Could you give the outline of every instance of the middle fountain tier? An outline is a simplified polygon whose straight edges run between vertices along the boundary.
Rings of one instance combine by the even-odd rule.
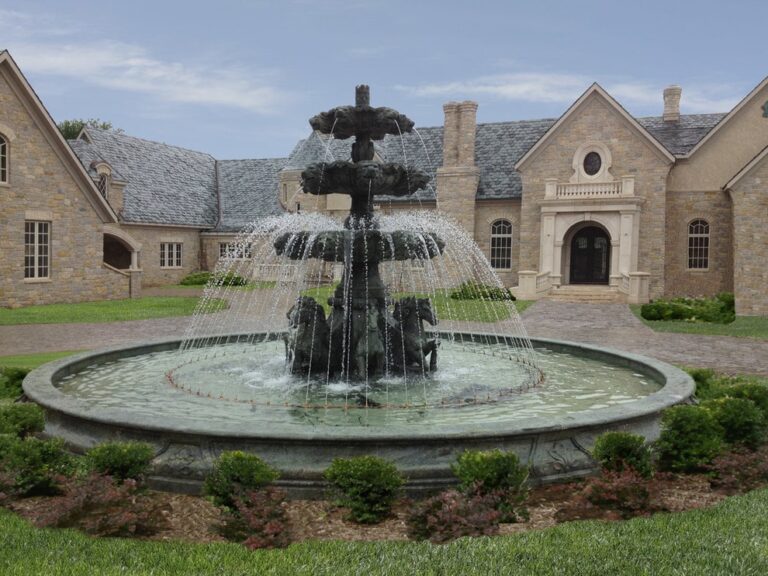
[[[371,107],[368,85],[356,87],[356,105],[338,107],[310,119],[312,128],[323,134],[342,139],[354,137],[351,161],[311,164],[302,173],[302,189],[313,195],[342,194],[350,196],[351,206],[342,231],[302,232],[287,232],[274,241],[276,253],[293,260],[316,259],[343,264],[342,279],[328,303],[332,310],[327,319],[322,305],[310,296],[300,296],[288,313],[289,332],[286,338],[286,353],[291,372],[295,374],[338,376],[366,380],[415,371],[425,374],[436,370],[438,341],[424,331],[424,322],[434,326],[437,321],[429,299],[410,296],[391,301],[379,270],[379,263],[392,260],[427,260],[442,254],[445,244],[436,234],[423,235],[407,231],[380,232],[373,204],[375,196],[401,196],[410,195],[426,187],[431,178],[420,170],[395,163],[375,162],[373,140],[381,140],[387,135],[401,135],[412,130],[414,122],[392,109]]]

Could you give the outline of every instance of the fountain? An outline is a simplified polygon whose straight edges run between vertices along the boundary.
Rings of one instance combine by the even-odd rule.
[[[388,162],[378,156],[375,142],[385,138],[406,138],[414,122],[390,108],[371,108],[368,86],[358,86],[355,106],[336,107],[309,120],[313,128],[327,139],[351,140],[351,161],[319,162],[302,170],[302,190],[314,196],[341,194],[349,197],[349,213],[343,223],[318,213],[292,214],[261,220],[242,232],[227,258],[222,258],[183,339],[90,352],[50,363],[30,373],[23,386],[27,395],[47,409],[46,433],[64,438],[75,451],[109,439],[134,439],[152,443],[158,451],[152,465],[154,483],[175,490],[196,490],[217,455],[226,449],[252,450],[281,471],[280,483],[297,493],[319,493],[323,472],[334,457],[374,453],[395,461],[408,477],[411,492],[451,483],[450,465],[462,450],[498,447],[513,450],[531,465],[533,476],[543,481],[582,475],[595,467],[587,451],[598,434],[611,429],[631,430],[652,439],[657,436],[660,411],[693,395],[692,379],[672,366],[640,356],[570,343],[528,339],[512,300],[473,241],[460,226],[436,212],[403,212],[391,204],[391,197],[413,195],[429,185],[430,175],[406,162]],[[209,304],[218,298],[228,299],[229,310],[210,314]],[[250,286],[232,286],[234,277],[248,278]],[[375,204],[386,206],[388,214],[376,213]]]

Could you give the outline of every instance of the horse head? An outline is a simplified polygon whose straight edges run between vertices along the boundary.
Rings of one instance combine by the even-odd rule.
[[[296,327],[300,325],[317,325],[325,322],[325,313],[323,307],[311,297],[305,296],[301,296],[297,298],[296,302],[286,314],[291,326]]]

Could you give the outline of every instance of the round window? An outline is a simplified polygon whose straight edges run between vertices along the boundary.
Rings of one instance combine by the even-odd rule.
[[[600,170],[602,164],[602,160],[600,156],[597,152],[592,151],[587,154],[584,159],[583,165],[584,171],[587,175],[592,176],[596,175]]]

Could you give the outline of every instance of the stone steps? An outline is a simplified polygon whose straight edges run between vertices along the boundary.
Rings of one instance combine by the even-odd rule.
[[[613,287],[590,285],[567,285],[554,288],[544,299],[556,301],[593,303],[627,303],[627,298],[626,294],[619,292],[617,288]]]

